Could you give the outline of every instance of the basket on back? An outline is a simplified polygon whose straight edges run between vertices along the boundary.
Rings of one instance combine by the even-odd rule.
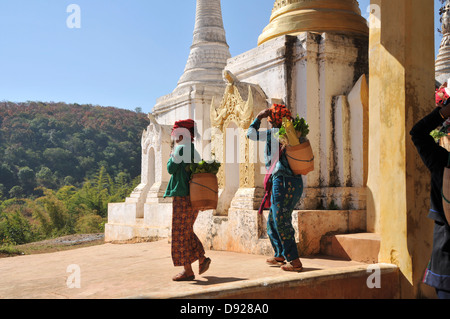
[[[283,120],[283,125],[278,134],[280,138],[280,142],[286,146],[286,154],[290,168],[295,175],[306,175],[314,170],[314,156],[310,142],[305,138],[309,132],[309,127],[305,120],[297,115],[297,118],[292,121],[285,118]]]
[[[447,167],[444,168],[443,178],[442,195],[442,202],[445,216],[448,223],[450,220],[450,153]]]
[[[216,174],[206,173],[199,173],[193,175],[190,184],[190,196],[192,208],[195,210],[208,210],[217,208],[218,200],[218,183]]]
[[[314,170],[314,157],[311,145],[309,141],[303,143],[296,146],[287,146],[286,151],[287,158],[291,169],[295,175],[306,175]]]
[[[202,211],[206,210],[217,209],[218,201],[218,181],[216,175],[220,167],[220,163],[214,161],[208,163],[203,160],[198,163],[191,164],[190,168],[192,173],[190,184],[190,196],[191,204],[193,209]]]

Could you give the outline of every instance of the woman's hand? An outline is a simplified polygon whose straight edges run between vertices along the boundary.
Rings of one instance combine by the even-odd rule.
[[[270,109],[266,109],[262,111],[257,115],[257,117],[260,121],[261,120],[268,117],[270,115],[271,111]]]
[[[440,86],[438,90],[439,93],[436,94],[441,98],[439,99],[441,99],[439,103],[436,103],[436,107],[443,107],[445,102],[444,98],[445,98],[444,92],[439,92],[440,91],[444,88],[447,88],[448,84],[446,81],[445,83]]]

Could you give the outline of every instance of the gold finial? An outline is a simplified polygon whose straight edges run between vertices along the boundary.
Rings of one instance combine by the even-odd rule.
[[[282,35],[297,35],[304,31],[319,32],[331,32],[350,33],[368,36],[369,32],[368,26],[366,21],[361,15],[358,2],[355,0],[276,0],[273,9],[269,24],[260,36],[258,40],[258,45]]]

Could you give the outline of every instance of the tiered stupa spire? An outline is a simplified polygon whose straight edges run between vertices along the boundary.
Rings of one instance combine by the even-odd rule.
[[[194,28],[193,41],[189,57],[185,69],[184,73],[179,80],[178,87],[195,83],[210,82],[223,82],[222,72],[226,65],[227,61],[231,56],[226,39],[226,35],[223,23],[221,5],[220,0],[197,0],[195,30]]]
[[[441,29],[443,36],[438,56],[436,62],[436,80],[441,83],[447,82],[450,77],[450,0],[447,1],[444,6],[441,10],[441,20],[442,24]]]

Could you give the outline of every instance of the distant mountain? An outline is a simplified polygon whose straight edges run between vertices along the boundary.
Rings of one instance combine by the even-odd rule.
[[[58,189],[65,185],[81,186],[84,181],[91,178],[103,167],[112,178],[123,172],[131,180],[140,175],[141,153],[140,136],[149,123],[146,114],[111,107],[58,103],[28,102],[22,103],[0,102],[0,198],[30,197],[36,195],[35,187],[42,186],[52,189]]]

